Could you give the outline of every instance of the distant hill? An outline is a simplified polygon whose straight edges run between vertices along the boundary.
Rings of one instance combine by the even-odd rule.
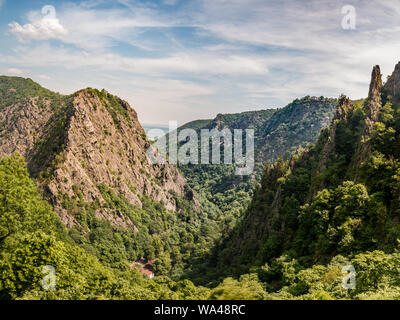
[[[233,132],[234,129],[254,129],[255,135],[255,170],[253,175],[248,177],[236,176],[234,172],[234,165],[186,165],[179,168],[187,180],[190,186],[199,193],[203,193],[209,201],[215,204],[221,209],[222,213],[228,217],[232,215],[239,216],[241,210],[246,207],[250,199],[255,181],[260,181],[266,163],[272,163],[281,156],[286,157],[300,148],[315,142],[321,130],[329,125],[335,112],[337,104],[337,99],[320,97],[305,97],[301,99],[297,99],[284,108],[252,111],[235,114],[220,114],[213,120],[201,120],[190,122],[178,128],[178,132],[184,129],[190,128],[195,130],[200,134],[200,129],[216,129],[221,130],[227,128]]]

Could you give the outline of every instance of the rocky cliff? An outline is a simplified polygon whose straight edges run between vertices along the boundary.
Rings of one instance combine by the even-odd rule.
[[[388,79],[383,88],[385,93],[391,95],[394,99],[397,103],[400,97],[400,61],[395,67],[395,68],[392,74]]]
[[[61,198],[81,197],[83,201],[90,203],[96,201],[101,203],[95,214],[100,218],[104,218],[121,227],[133,226],[129,218],[100,207],[104,200],[98,186],[104,185],[125,198],[132,204],[142,207],[140,195],[147,195],[152,199],[163,204],[169,210],[177,210],[176,196],[185,196],[185,180],[173,165],[150,165],[146,158],[146,150],[150,145],[134,111],[127,102],[104,91],[89,89],[82,90],[70,96],[64,96],[50,92],[28,79],[0,77],[0,157],[18,152],[26,158],[31,175],[37,179],[46,199],[51,202],[65,224],[70,227],[77,223],[74,218],[63,206]]]

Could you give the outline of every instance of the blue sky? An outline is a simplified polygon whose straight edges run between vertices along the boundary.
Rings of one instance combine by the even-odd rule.
[[[354,99],[366,96],[372,65],[380,64],[384,74],[389,75],[400,56],[400,0],[356,0],[336,1],[314,0],[303,1],[219,0],[162,0],[154,1],[122,0],[108,1],[96,0],[78,1],[0,0],[0,74],[28,77],[53,90],[67,94],[86,87],[103,88],[128,100],[138,113],[143,123],[164,124],[176,119],[180,124],[196,119],[215,117],[219,113],[229,113],[268,108],[282,107],[295,98],[310,95],[336,97],[343,92]],[[356,30],[342,29],[343,5],[352,5],[356,10]]]

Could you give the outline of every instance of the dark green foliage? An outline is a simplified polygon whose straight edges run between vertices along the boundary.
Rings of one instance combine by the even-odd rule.
[[[214,254],[219,256],[229,265],[234,258],[230,250],[221,252],[226,237],[235,227],[239,219],[250,204],[253,193],[261,179],[265,162],[272,163],[282,155],[285,159],[299,147],[305,147],[316,140],[322,128],[328,125],[333,116],[337,101],[336,99],[306,97],[306,98],[296,100],[284,108],[247,112],[236,114],[220,114],[213,120],[204,120],[191,122],[179,128],[178,133],[182,130],[190,128],[197,131],[200,138],[200,129],[215,129],[221,130],[228,128],[232,133],[234,129],[255,129],[255,150],[256,154],[255,173],[250,176],[235,176],[235,165],[184,165],[179,167],[191,187],[201,196],[203,207],[209,207],[213,205],[216,219],[219,223],[220,244],[215,247]],[[291,203],[286,205],[291,211],[291,222],[287,224],[289,234],[289,228],[294,229],[296,224],[296,215],[299,207],[305,199],[311,174],[308,170],[299,170],[287,183],[288,188],[285,197],[291,198],[294,191],[299,198],[293,198]],[[257,238],[263,232],[261,231],[252,235],[252,244],[242,250],[249,256],[260,256],[258,248],[264,244],[263,237]],[[267,202],[272,202],[276,190],[272,189],[264,192],[269,195]],[[256,206],[262,200],[253,200],[252,206]],[[277,245],[266,246],[272,250]],[[215,256],[211,259],[215,262]],[[197,270],[197,274],[202,273]]]
[[[29,100],[28,99],[37,97],[41,100],[51,100],[53,105],[58,106],[59,102],[63,100],[63,96],[42,87],[30,79],[26,79],[18,77],[12,77],[0,76],[0,111],[6,107],[13,105],[17,103],[23,103]]]
[[[38,228],[44,230],[51,230],[55,223],[55,218],[51,210],[50,205],[43,201],[39,195],[36,185],[29,177],[25,164],[24,159],[17,155],[9,158],[0,159],[0,245],[9,237],[21,230],[28,232],[33,232]]]
[[[341,106],[329,130],[323,130],[316,144],[288,160],[281,159],[272,166],[267,165],[261,185],[255,192],[251,206],[225,242],[217,248],[218,255],[215,266],[224,275],[234,274],[238,275],[266,263],[271,264],[284,253],[289,260],[294,259],[304,268],[316,269],[305,272],[315,272],[321,276],[326,272],[326,267],[312,266],[318,263],[326,265],[337,255],[354,258],[355,268],[362,271],[362,284],[357,282],[357,290],[341,297],[356,298],[378,295],[381,282],[397,286],[398,271],[391,273],[387,270],[389,261],[395,257],[388,255],[396,250],[400,234],[399,222],[400,206],[400,163],[399,159],[400,121],[399,105],[386,96],[384,105],[379,108],[378,121],[372,122],[366,115],[370,113],[367,109],[372,107],[369,100],[352,103],[341,96]],[[271,275],[271,266],[267,271],[258,275],[267,282],[284,281],[270,287],[271,291],[281,290],[282,297],[289,297],[306,295],[310,298],[339,298],[327,289],[310,294],[312,286],[300,281],[285,280],[285,275],[281,273]],[[384,294],[398,296],[398,292],[394,290]],[[369,253],[363,253],[372,250],[382,250]]]
[[[112,229],[105,226],[99,226],[90,234],[90,238],[98,238],[94,249],[104,260],[104,265],[93,255],[78,247],[58,222],[58,218],[49,205],[41,199],[35,183],[30,179],[23,159],[17,156],[0,159],[0,299],[193,299],[197,298],[206,299],[210,292],[204,288],[197,288],[189,280],[176,282],[162,277],[154,280],[146,279],[137,271],[123,265],[127,261],[122,250],[124,238],[123,234],[114,234]],[[56,274],[56,289],[45,289],[42,285],[42,281],[46,275],[43,271],[44,266],[54,266]],[[168,257],[165,253],[159,265],[163,267],[162,274],[169,271]],[[76,241],[85,241],[81,235],[71,230],[69,235]],[[118,248],[117,239],[122,243]],[[124,206],[122,199],[118,205]],[[108,201],[117,201],[116,198]],[[99,220],[92,223],[101,223]]]
[[[307,145],[305,141],[313,141],[321,127],[311,133],[304,129],[323,122],[334,100],[306,97],[276,111],[249,112],[239,115],[218,115],[217,121],[230,128],[252,126],[256,129],[258,141],[267,141],[273,150],[267,156],[276,163],[267,165],[264,171],[256,171],[262,180],[252,186],[248,180],[233,176],[234,166],[189,166],[181,168],[190,182],[187,194],[197,191],[201,210],[194,203],[171,192],[178,207],[176,212],[167,211],[163,205],[141,195],[142,209],[104,185],[97,187],[105,202],[86,203],[78,185],[72,186],[74,197],[58,194],[64,209],[74,217],[78,224],[67,232],[47,203],[42,200],[35,184],[29,177],[23,159],[18,156],[0,159],[0,299],[400,299],[400,255],[398,249],[400,237],[400,104],[383,91],[377,122],[368,120],[370,100],[351,102],[342,96],[339,101],[347,103],[338,112],[330,129],[323,129],[315,145]],[[49,124],[47,132],[49,138],[36,143],[42,179],[49,175],[63,156],[63,131],[67,122],[71,97],[54,96],[29,80],[11,78],[8,89],[1,92],[2,107],[18,102],[12,94],[19,93],[55,101],[56,115]],[[87,90],[100,98],[117,126],[121,118],[130,116],[123,102],[104,91]],[[41,285],[44,265],[56,266],[57,285],[55,290],[44,290]],[[151,281],[129,264],[141,260],[154,260],[152,267],[156,277]],[[343,266],[354,266],[356,273],[356,289],[343,288]],[[213,120],[192,122],[186,126],[199,130],[204,127],[214,127]],[[120,218],[116,224],[100,217],[104,213]],[[196,286],[188,280],[181,280],[189,277],[197,283],[207,284],[210,289]],[[304,109],[311,110],[306,116],[299,111]],[[49,154],[55,154],[55,158],[45,159]],[[292,153],[298,145],[304,148]]]
[[[72,229],[69,234],[79,245],[97,256],[102,263],[110,267],[125,270],[130,263],[143,259],[148,260],[156,259],[156,266],[160,266],[158,272],[163,275],[170,274],[175,277],[182,274],[183,270],[189,266],[187,262],[204,257],[215,240],[217,226],[206,215],[202,214],[187,200],[176,196],[179,213],[166,210],[162,204],[154,201],[146,196],[141,196],[142,208],[132,205],[126,199],[104,185],[100,185],[98,188],[106,202],[101,205],[98,201],[90,204],[84,202],[78,186],[73,187],[76,195],[75,199],[70,199],[65,195],[59,195],[63,199],[63,205],[75,218],[84,229],[88,236],[81,236],[82,231]],[[96,213],[100,210],[107,211],[126,220],[129,219],[133,224],[117,226],[112,224],[107,220],[97,218]]]

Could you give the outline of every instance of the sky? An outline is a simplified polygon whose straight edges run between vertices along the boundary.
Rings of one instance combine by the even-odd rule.
[[[337,97],[343,93],[355,99],[367,96],[372,66],[379,64],[385,77],[391,73],[400,58],[400,0],[351,0],[341,1],[309,0],[305,1],[271,0],[158,0],[154,1],[124,0],[75,0],[71,1],[29,0],[0,0],[0,74],[31,78],[45,87],[64,94],[69,94],[86,87],[102,88],[127,100],[137,112],[142,123],[153,124],[166,124],[170,121],[177,121],[180,125],[192,120],[213,118],[219,113],[232,113],[285,106],[293,100],[307,95]]]

